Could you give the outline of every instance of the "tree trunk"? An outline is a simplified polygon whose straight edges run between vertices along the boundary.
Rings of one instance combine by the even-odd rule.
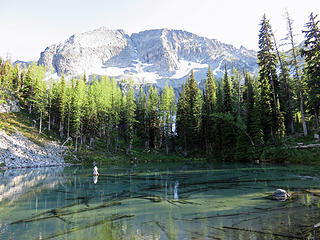
[[[70,111],[68,111],[68,115],[67,126],[67,138],[71,137],[70,136]]]
[[[118,150],[119,141],[119,137],[117,135],[115,142],[115,150],[113,151],[117,152]]]
[[[300,108],[302,121],[303,127],[304,136],[307,136],[308,134],[306,123],[305,119],[304,108],[304,103],[302,90],[301,89],[299,94],[300,96]],[[299,80],[299,85],[301,85],[300,82]]]
[[[170,154],[169,153],[169,146],[167,140],[166,142],[166,155]]]
[[[106,148],[108,152],[110,150],[111,138],[109,134],[107,137],[107,141]]]
[[[129,155],[131,152],[132,148],[132,144],[131,141],[126,149],[126,155]]]
[[[290,124],[291,126],[291,134],[293,135],[295,132],[294,124],[294,120],[292,116]]]
[[[40,112],[39,126],[39,134],[41,134],[42,128],[42,112]]]
[[[102,135],[102,125],[100,125],[99,129],[99,133],[98,134],[101,139]]]
[[[61,137],[63,137],[63,125],[61,121],[60,122],[59,128],[60,136]]]
[[[184,144],[183,155],[186,157],[188,155],[187,150],[187,143],[186,136],[184,136]]]
[[[315,115],[315,119],[316,129],[319,130],[319,120],[318,113],[316,110]]]
[[[90,137],[90,145],[89,143],[90,147],[92,147],[94,146],[95,139],[92,137]]]
[[[73,151],[77,152],[78,150],[77,141],[78,143],[78,137],[75,137],[75,150]]]
[[[49,111],[48,120],[48,131],[52,130],[51,129],[51,116]]]

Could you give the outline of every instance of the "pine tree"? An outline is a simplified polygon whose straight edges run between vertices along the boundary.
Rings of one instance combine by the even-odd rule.
[[[243,98],[242,100],[243,91],[241,81],[242,81],[242,77],[240,72],[234,67],[232,71],[231,81],[232,85],[232,94],[231,92],[232,104],[234,109],[233,110],[237,118],[239,118],[241,114],[242,108],[241,110],[242,104]]]
[[[161,117],[160,126],[163,132],[166,149],[166,154],[170,153],[169,152],[169,141],[173,134],[173,118],[175,114],[176,109],[175,102],[175,94],[173,88],[168,86],[167,82],[161,95],[160,104],[160,115]]]
[[[139,94],[138,98],[136,102],[137,106],[136,107],[136,133],[139,138],[144,142],[144,145],[145,149],[148,149],[149,147],[147,129],[147,98],[145,93],[142,86],[141,88],[140,86]]]
[[[83,127],[84,106],[86,95],[86,87],[85,83],[81,80],[77,79],[75,85],[72,97],[72,106],[71,104],[72,110],[72,134],[75,140],[75,152],[79,151],[78,146],[78,142],[80,137],[82,136],[83,132],[82,125]]]
[[[235,135],[236,128],[235,119],[233,115],[232,97],[231,96],[232,89],[231,88],[227,70],[227,68],[225,65],[225,73],[223,81],[223,103],[224,107],[222,113],[224,113],[219,116],[220,117],[221,125],[221,141],[222,147],[221,151],[223,159],[227,159],[232,160],[233,158],[233,149],[235,146],[235,142],[236,133]]]
[[[261,96],[260,98],[261,124],[263,128],[264,137],[266,141],[274,139],[275,135],[282,136],[283,134],[283,120],[282,116],[280,112],[278,96],[279,90],[279,84],[276,72],[277,61],[276,60],[276,55],[274,52],[274,46],[272,40],[272,36],[273,36],[270,24],[265,15],[264,14],[261,24],[261,28],[259,34],[259,47],[260,49],[258,53],[259,76]]]
[[[152,84],[149,89],[148,98],[147,108],[148,120],[149,143],[149,148],[157,148],[160,134],[159,133],[160,128],[159,123],[159,117],[160,119],[159,112],[159,101],[160,101],[157,88],[153,88]]]
[[[134,94],[134,89],[133,89],[131,84],[129,84],[129,88],[126,96],[125,113],[125,126],[126,132],[125,141],[127,145],[126,153],[128,154],[131,153],[132,148],[134,131],[135,115],[136,106]]]
[[[99,82],[97,81],[96,81],[89,85],[86,96],[84,104],[84,110],[83,123],[84,127],[83,135],[81,141],[82,144],[85,144],[86,140],[86,136],[88,136],[90,140],[90,147],[93,147],[94,141],[98,127],[96,126],[98,125],[97,120],[98,120],[97,115],[97,107],[95,99],[95,95],[97,86],[96,82]]]
[[[304,31],[305,35],[305,48],[303,52],[303,56],[305,56],[305,70],[306,80],[308,88],[308,99],[310,112],[313,114],[315,121],[315,125],[318,130],[319,128],[319,123],[320,101],[320,33],[319,20],[317,20],[317,15],[311,13],[309,18],[309,22],[304,26],[308,29]]]
[[[46,102],[47,98],[46,96],[47,92],[46,83],[42,80],[44,79],[37,79],[34,83],[34,92],[33,101],[34,107],[36,110],[39,116],[39,134],[43,133],[42,132],[42,125],[43,119],[45,116],[47,101]]]
[[[243,95],[244,120],[244,125],[238,133],[235,150],[235,160],[244,161],[252,160],[254,157],[254,153],[258,152],[258,148],[262,141],[259,138],[260,126],[259,128],[260,118],[255,115],[259,112],[255,108],[255,101],[253,84],[253,80],[249,73],[245,71],[244,75],[245,85],[245,89]]]
[[[186,150],[187,148],[187,106],[185,85],[183,83],[182,88],[177,105],[176,127],[178,138],[183,148],[185,157],[187,154]]]
[[[47,126],[49,132],[51,130],[52,112],[52,108],[54,97],[54,90],[53,83],[51,82],[48,87],[47,94],[47,102],[46,109],[48,116],[48,124]]]
[[[202,138],[203,140],[206,153],[208,156],[212,155],[213,150],[214,136],[215,133],[213,132],[214,120],[212,116],[210,116],[214,113],[215,109],[216,97],[216,87],[215,80],[212,74],[210,66],[209,66],[207,74],[206,83],[203,96],[202,120]]]
[[[194,74],[192,69],[190,76],[187,80],[185,89],[186,111],[186,125],[187,145],[187,149],[184,150],[188,153],[188,150],[194,150],[198,145],[200,137],[201,117],[202,98],[201,93],[194,78]]]
[[[213,146],[213,153],[215,158],[218,159],[223,155],[222,130],[223,121],[221,116],[223,115],[224,110],[224,106],[223,91],[222,82],[219,82],[217,86],[216,97],[216,110],[210,115],[213,119],[213,123],[214,123],[212,132],[214,140],[212,141],[214,142]]]
[[[224,103],[224,112],[229,113],[233,112],[232,111],[232,105],[231,92],[231,88],[229,79],[227,70],[227,66],[225,64],[225,72],[223,81],[223,85]]]
[[[59,93],[57,98],[57,102],[59,121],[59,128],[60,136],[62,137],[64,133],[64,123],[66,112],[65,110],[66,106],[66,93],[65,88],[66,90],[66,84],[64,76],[64,74],[62,74],[62,75],[59,86]]]

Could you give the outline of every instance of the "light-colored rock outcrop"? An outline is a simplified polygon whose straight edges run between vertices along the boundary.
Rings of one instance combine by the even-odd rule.
[[[4,131],[0,131],[0,164],[5,166],[7,168],[20,168],[33,167],[56,166],[64,166],[65,164],[63,157],[63,154],[68,148],[60,146],[57,142],[50,142],[46,143],[43,147],[36,144],[24,136],[19,132],[14,133],[10,135],[6,134]]]
[[[2,102],[0,104],[0,113],[6,113],[15,112],[19,112],[20,110],[20,106],[17,100],[13,97],[10,98],[12,99],[8,98]]]

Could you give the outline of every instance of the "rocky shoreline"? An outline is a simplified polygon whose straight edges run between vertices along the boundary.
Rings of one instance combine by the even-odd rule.
[[[60,166],[69,166],[65,162],[63,156],[66,151],[67,151],[67,147],[62,146],[54,141],[48,142],[43,145],[45,146],[40,146],[31,141],[27,138],[20,132],[12,133],[14,134],[9,135],[3,131],[0,131],[0,169],[27,168],[45,167]]]

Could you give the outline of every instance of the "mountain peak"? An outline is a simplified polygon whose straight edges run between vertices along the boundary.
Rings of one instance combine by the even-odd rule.
[[[73,35],[63,43],[59,44],[55,44],[45,49],[41,54],[38,64],[42,64],[46,65],[49,71],[56,72],[59,76],[63,72],[67,75],[81,75],[85,72],[88,74],[109,75],[117,78],[130,78],[135,81],[145,83],[147,82],[160,84],[166,81],[171,81],[172,84],[179,84],[190,73],[191,69],[195,69],[195,74],[200,80],[204,78],[209,64],[213,72],[218,77],[222,76],[223,72],[223,67],[226,63],[229,68],[235,67],[239,69],[246,69],[253,72],[256,68],[256,52],[245,48],[242,46],[238,49],[231,45],[222,43],[216,40],[203,37],[197,35],[186,31],[163,28],[164,29],[153,29],[127,35],[124,30],[114,30],[102,27],[90,31]]]

